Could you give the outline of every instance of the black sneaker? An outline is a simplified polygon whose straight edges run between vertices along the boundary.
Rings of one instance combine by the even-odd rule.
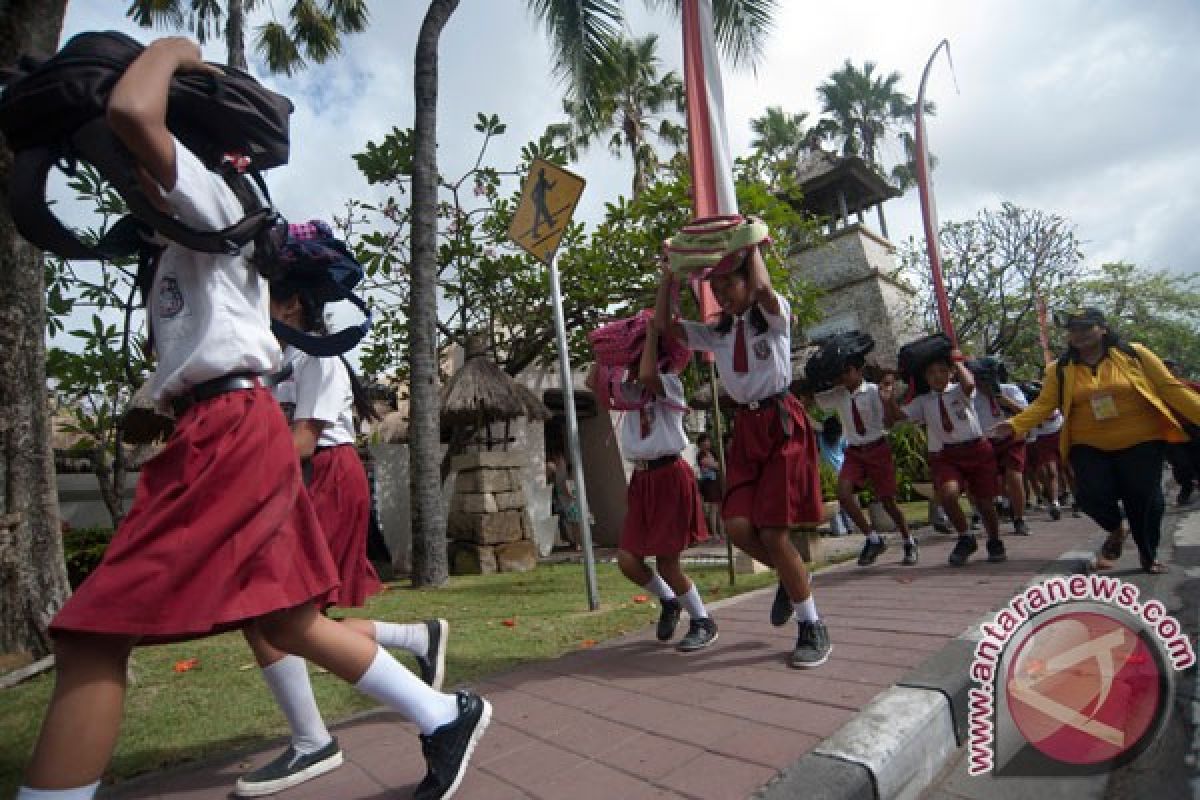
[[[958,539],[954,548],[949,556],[948,563],[953,566],[960,566],[964,565],[970,556],[978,549],[978,545],[975,536],[970,534],[961,534]]]
[[[908,566],[916,565],[919,560],[919,547],[916,538],[911,538],[903,542],[904,556],[901,563]]]
[[[980,529],[981,525],[981,516],[976,512],[971,514],[970,521],[970,530],[976,530]]]
[[[881,536],[878,540],[872,541],[869,537],[865,542],[857,562],[859,566],[868,566],[874,563],[877,558],[887,549],[887,545],[884,539]]]
[[[672,638],[676,630],[680,617],[682,603],[676,598],[660,599],[660,614],[656,630],[656,636],[659,641],[666,642]]]
[[[1025,536],[1029,536],[1030,532],[1024,519],[1016,519],[1013,524],[1013,531],[1014,535]]]
[[[332,739],[327,745],[315,753],[300,756],[290,745],[280,756],[261,768],[238,779],[233,793],[240,797],[257,797],[271,795],[310,780],[341,766],[344,759],[336,739]]]
[[[784,587],[781,583],[777,586],[777,590],[770,611],[770,621],[773,626],[780,627],[786,624],[794,616],[794,606]]]
[[[444,619],[433,619],[424,621],[428,634],[428,648],[425,656],[416,656],[421,679],[435,690],[440,691],[443,683],[445,672],[445,660],[448,643],[448,622]]]
[[[718,631],[716,623],[710,618],[699,618],[690,620],[688,632],[678,644],[677,649],[682,652],[691,652],[705,648],[718,639]]]
[[[1001,539],[997,538],[990,538],[987,542],[986,547],[988,555],[987,561],[993,563],[999,563],[1007,560],[1005,545]]]
[[[1077,501],[1072,501],[1071,506],[1072,516],[1075,518],[1079,518],[1081,515],[1081,508]]]
[[[1049,515],[1053,521],[1059,521],[1062,515],[1061,508],[1059,504],[1056,502],[1049,507]]]
[[[827,661],[832,649],[827,629],[823,621],[800,621],[797,642],[790,660],[790,665],[795,668],[812,668],[822,665]]]
[[[472,752],[490,722],[491,706],[485,699],[469,691],[461,690],[456,694],[459,714],[457,719],[442,726],[429,735],[420,735],[421,746],[427,765],[427,772],[414,794],[414,800],[439,800],[450,797],[460,785]]]

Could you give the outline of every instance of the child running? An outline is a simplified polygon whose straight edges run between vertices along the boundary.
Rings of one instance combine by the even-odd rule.
[[[888,411],[886,425],[905,419],[924,425],[927,432],[933,482],[940,503],[958,535],[958,540],[949,557],[949,564],[961,567],[978,548],[975,535],[970,533],[967,519],[960,504],[960,497],[965,489],[982,518],[987,536],[988,562],[1006,561],[1005,547],[999,536],[999,523],[994,501],[997,491],[997,470],[991,447],[981,428],[971,401],[976,389],[971,372],[965,367],[963,355],[956,348],[947,355],[931,358],[916,375],[910,375],[912,399],[902,407],[898,405],[891,386],[880,391]],[[951,384],[952,376],[958,380]]]
[[[816,438],[800,403],[788,390],[792,379],[789,304],[773,290],[759,246],[768,240],[768,230],[761,221],[733,216],[696,220],[668,242],[668,254],[673,270],[699,269],[710,284],[722,313],[716,325],[687,321],[671,324],[670,333],[693,349],[713,352],[723,387],[738,405],[732,443],[727,456],[727,479],[722,514],[729,539],[751,557],[777,570],[781,583],[771,610],[771,623],[782,627],[794,614],[798,619],[798,637],[789,662],[795,668],[817,667],[828,661],[832,648],[826,626],[819,617],[805,564],[789,538],[789,526],[820,521],[822,510]],[[673,273],[664,265],[655,318],[669,321]]]
[[[367,420],[377,418],[361,384],[341,357],[313,357],[289,345],[285,348],[283,377],[274,388],[274,394],[290,419],[292,441],[306,477],[307,490],[339,575],[340,586],[323,600],[325,605],[360,607],[383,587],[365,553],[370,511],[370,492],[365,469],[355,447],[354,413]],[[329,772],[343,763],[343,754],[321,719],[304,660],[272,648],[253,625],[243,629],[265,680],[290,725],[291,744],[278,758],[238,780],[234,792],[243,798],[273,794]],[[317,220],[290,227],[278,261],[283,277],[271,282],[270,317],[294,330],[325,335],[325,305],[314,285],[314,278],[350,255],[325,222]],[[342,623],[386,647],[407,649],[415,655],[422,679],[435,690],[442,687],[448,631],[448,622],[440,619],[405,625],[347,617]]]
[[[975,379],[977,390],[973,398],[974,409],[983,431],[990,431],[998,423],[1021,412],[1029,405],[1019,386],[1006,382],[1007,370],[998,359],[991,357],[969,360],[968,365]],[[1025,463],[1028,455],[1027,441],[1015,437],[1008,437],[1003,439],[989,438],[1004,493],[1009,505],[1015,535],[1028,536],[1029,530],[1024,515],[1026,505],[1024,479]]]
[[[18,800],[86,800],[93,797],[116,744],[124,702],[127,662],[132,646],[197,638],[253,624],[272,647],[313,661],[418,725],[429,770],[414,794],[420,800],[449,797],[459,788],[470,754],[490,719],[490,704],[471,692],[443,695],[423,683],[374,642],[319,614],[318,607],[338,585],[337,571],[306,492],[284,415],[257,376],[280,368],[280,352],[269,326],[267,284],[244,254],[204,254],[170,243],[162,253],[149,297],[148,316],[159,362],[150,393],[156,402],[175,405],[178,424],[161,453],[143,467],[134,502],[99,565],[50,623],[56,658],[56,683]],[[132,155],[143,191],[165,210],[196,229],[219,230],[243,218],[243,208],[228,185],[176,140],[166,123],[168,88],[176,71],[210,71],[194,41],[172,36],[152,43],[133,62],[112,89],[107,114],[110,127]]]
[[[873,527],[857,500],[856,493],[869,485],[901,533],[904,552],[902,565],[917,565],[919,558],[918,546],[896,501],[897,487],[896,473],[892,451],[887,439],[884,421],[884,408],[878,385],[864,380],[863,371],[865,361],[863,355],[853,355],[847,358],[837,386],[814,396],[818,407],[836,412],[847,440],[844,461],[838,473],[838,498],[840,507],[845,510],[866,538],[857,562],[860,567],[870,566],[887,548],[885,540]]]
[[[705,649],[718,638],[717,625],[710,617],[695,585],[682,570],[680,556],[684,549],[709,537],[694,472],[680,454],[688,442],[683,426],[683,415],[687,410],[683,385],[677,373],[686,366],[691,353],[677,341],[667,342],[659,358],[659,330],[646,311],[636,319],[645,330],[641,352],[628,368],[637,380],[622,380],[602,365],[593,366],[587,382],[608,408],[625,411],[619,427],[619,442],[624,457],[634,463],[634,472],[628,487],[628,507],[616,557],[621,571],[630,580],[659,598],[661,611],[655,635],[663,643],[672,639],[683,607],[689,612],[689,630],[675,648],[684,653]],[[645,558],[656,557],[657,574],[646,565]]]

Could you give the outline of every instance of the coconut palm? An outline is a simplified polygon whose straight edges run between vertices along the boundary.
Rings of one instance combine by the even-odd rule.
[[[258,27],[255,47],[272,72],[290,75],[306,66],[308,62],[323,63],[341,52],[341,35],[360,32],[366,28],[368,16],[366,0],[324,0],[323,7],[313,0],[298,0],[290,7],[287,26],[275,19]],[[132,0],[126,15],[141,26],[187,30],[202,44],[211,39],[224,37],[227,47],[227,65],[246,70],[245,35],[246,16],[260,4],[261,0],[164,0]]]
[[[832,73],[827,81],[819,86],[817,90],[826,118],[817,126],[825,138],[840,139],[844,156],[859,156],[882,174],[883,170],[879,160],[879,147],[888,134],[911,123],[915,114],[915,106],[909,97],[896,89],[902,75],[896,71],[884,75],[877,73],[876,62],[866,61],[860,71],[848,58],[843,67]]]
[[[658,74],[657,36],[652,34],[639,39],[621,38],[601,62],[597,78],[597,97],[592,109],[568,98],[564,100],[565,123],[550,126],[550,132],[564,143],[570,157],[574,159],[597,139],[610,132],[609,149],[618,156],[628,149],[634,163],[632,193],[635,198],[645,189],[659,162],[657,154],[650,141],[651,134],[677,150],[685,144],[686,128],[661,115],[665,112],[683,113],[684,107],[684,88],[678,74],[672,70],[660,78]]]

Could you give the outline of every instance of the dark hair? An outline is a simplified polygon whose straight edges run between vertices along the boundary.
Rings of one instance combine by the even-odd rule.
[[[1097,323],[1106,329],[1101,340],[1103,350],[1106,354],[1110,348],[1115,348],[1127,352],[1133,352],[1129,346],[1112,327],[1104,323]],[[1073,346],[1068,345],[1063,357],[1066,363],[1079,362],[1081,357],[1078,349]]]
[[[321,334],[327,334],[328,330],[324,319],[324,302],[319,301],[305,288],[283,281],[271,282],[271,293],[273,300],[284,301],[297,296],[302,310],[302,325],[305,332]],[[354,411],[363,419],[369,421],[378,421],[380,417],[369,397],[368,390],[343,355],[337,356],[347,371],[349,377],[353,399]]]
[[[836,445],[841,438],[843,433],[843,426],[838,415],[834,414],[826,418],[823,423],[820,433],[823,440],[827,445],[832,446]]]
[[[852,367],[861,370],[865,367],[865,356],[862,354],[855,354],[849,356],[844,360],[843,371],[847,368]]]

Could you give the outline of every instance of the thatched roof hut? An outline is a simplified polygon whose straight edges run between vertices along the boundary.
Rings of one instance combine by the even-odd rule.
[[[441,416],[443,425],[453,427],[472,427],[483,436],[489,449],[492,443],[490,427],[493,422],[506,422],[503,441],[507,442],[507,423],[523,416],[544,420],[550,418],[550,412],[530,390],[522,386],[487,357],[484,339],[479,336],[470,336],[467,342],[464,364],[450,379],[442,391]]]

